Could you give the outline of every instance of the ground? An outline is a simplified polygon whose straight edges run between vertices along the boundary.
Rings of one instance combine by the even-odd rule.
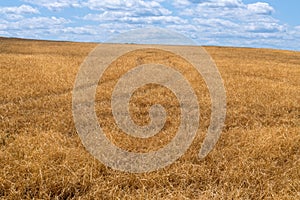
[[[188,151],[172,165],[158,171],[141,174],[133,174],[117,171],[107,167],[91,156],[83,146],[75,128],[72,115],[72,91],[78,70],[85,57],[98,44],[85,43],[38,41],[0,38],[0,118],[0,199],[167,199],[300,199],[300,52],[266,49],[222,47],[204,47],[214,60],[223,78],[227,97],[227,114],[224,128],[216,147],[204,160],[199,160],[197,155],[210,120],[210,102],[208,92],[202,79],[194,73],[192,67],[171,56],[158,51],[145,50],[121,59],[113,63],[99,84],[96,97],[96,111],[99,123],[112,142],[130,151],[145,152],[157,149],[163,146],[172,138],[180,120],[178,104],[172,93],[162,86],[149,85],[139,89],[133,95],[130,106],[132,117],[138,124],[146,124],[149,120],[147,110],[151,104],[158,102],[165,106],[170,115],[162,133],[146,141],[136,140],[121,133],[113,120],[110,108],[110,90],[120,75],[120,66],[132,67],[137,64],[145,63],[159,59],[181,71],[190,81],[198,98],[201,112],[200,117],[200,127],[196,137]],[[159,95],[166,98],[155,98]]]

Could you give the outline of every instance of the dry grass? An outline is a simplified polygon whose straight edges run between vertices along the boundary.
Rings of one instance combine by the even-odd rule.
[[[0,71],[1,75],[0,94],[0,198],[7,199],[172,199],[300,199],[300,52],[261,49],[206,47],[218,66],[224,80],[228,99],[226,126],[214,150],[202,161],[197,160],[197,154],[209,121],[210,105],[208,93],[201,78],[192,73],[192,68],[180,60],[155,50],[134,53],[128,58],[113,63],[100,83],[97,95],[97,113],[99,121],[112,141],[118,145],[131,151],[143,152],[160,147],[167,143],[178,125],[178,103],[170,92],[164,88],[152,85],[139,89],[132,98],[131,105],[132,116],[138,124],[146,124],[149,120],[146,110],[149,105],[158,101],[166,106],[168,112],[174,116],[168,120],[163,132],[151,139],[146,143],[123,135],[116,137],[119,132],[112,118],[109,107],[110,89],[122,72],[116,70],[118,66],[132,67],[136,64],[140,64],[159,59],[181,71],[189,79],[197,94],[201,111],[201,127],[195,140],[188,152],[175,163],[164,169],[155,172],[142,174],[132,174],[115,171],[106,167],[91,156],[84,148],[76,132],[72,117],[71,102],[73,85],[80,65],[84,58],[97,44],[32,41],[0,38]],[[165,95],[166,99],[156,97]]]

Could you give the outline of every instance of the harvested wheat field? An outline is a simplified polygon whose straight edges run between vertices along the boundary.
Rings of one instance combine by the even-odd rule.
[[[223,78],[227,99],[227,114],[224,128],[218,143],[209,155],[200,161],[197,156],[210,121],[210,99],[208,91],[201,77],[194,71],[193,67],[174,55],[168,55],[157,49],[146,49],[136,52],[132,52],[112,63],[103,75],[98,87],[96,97],[96,112],[99,123],[108,138],[116,145],[133,152],[146,152],[156,150],[167,144],[174,135],[180,120],[180,109],[174,94],[162,86],[150,84],[137,90],[133,95],[129,107],[133,119],[139,126],[149,123],[148,109],[153,104],[159,103],[164,106],[168,115],[163,131],[149,139],[136,139],[121,132],[114,121],[110,106],[111,90],[121,75],[134,66],[154,62],[172,66],[183,74],[193,87],[199,101],[200,113],[200,127],[191,146],[185,154],[173,164],[163,169],[149,173],[135,174],[117,171],[107,167],[91,156],[82,143],[76,131],[72,115],[72,91],[80,65],[88,54],[97,44],[83,43],[36,41],[0,38],[0,118],[0,199],[7,199],[300,199],[300,52],[265,49],[219,47],[205,47],[206,51],[212,56]]]

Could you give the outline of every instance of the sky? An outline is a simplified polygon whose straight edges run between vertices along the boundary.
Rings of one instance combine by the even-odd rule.
[[[161,28],[181,34],[190,39],[199,45],[205,45],[251,47],[285,49],[300,51],[300,0],[294,0],[182,0],[109,0],[0,0],[0,37],[14,37],[35,39],[58,40],[93,42],[105,42],[117,37],[119,33],[124,33],[141,28]],[[158,34],[151,37],[156,37],[156,41],[163,40],[167,37],[162,34]]]

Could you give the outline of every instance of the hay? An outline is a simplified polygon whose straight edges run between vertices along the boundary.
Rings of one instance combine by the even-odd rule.
[[[300,78],[300,52],[264,49],[205,47],[214,59],[224,80],[228,101],[226,125],[215,149],[201,162],[196,158],[210,119],[210,102],[208,92],[201,77],[194,76],[190,67],[182,64],[180,60],[168,57],[162,59],[167,63],[171,63],[189,79],[197,94],[201,111],[201,120],[199,132],[191,147],[185,155],[169,167],[155,172],[142,174],[130,174],[112,170],[94,159],[83,147],[74,127],[71,102],[73,85],[81,62],[97,44],[51,42],[8,39],[1,38],[0,49],[0,70],[1,75],[0,94],[0,198],[7,199],[80,199],[212,199],[259,199],[263,198],[280,199],[295,199],[300,197],[300,112],[299,96]],[[168,120],[160,141],[157,137],[146,143],[135,141],[123,135],[117,137],[118,130],[113,121],[109,107],[109,89],[120,74],[113,65],[99,86],[96,98],[97,102],[96,110],[100,123],[113,143],[131,151],[143,152],[159,148],[167,143],[178,125],[178,103],[172,94],[165,88],[153,84],[139,89],[134,95],[131,102],[132,117],[140,125],[148,122],[147,108],[158,101],[166,106],[169,113],[174,114],[174,118]],[[155,56],[148,52],[141,52],[141,59],[121,62],[145,62],[162,56],[157,51]],[[166,96],[166,99],[156,98],[158,96]]]

